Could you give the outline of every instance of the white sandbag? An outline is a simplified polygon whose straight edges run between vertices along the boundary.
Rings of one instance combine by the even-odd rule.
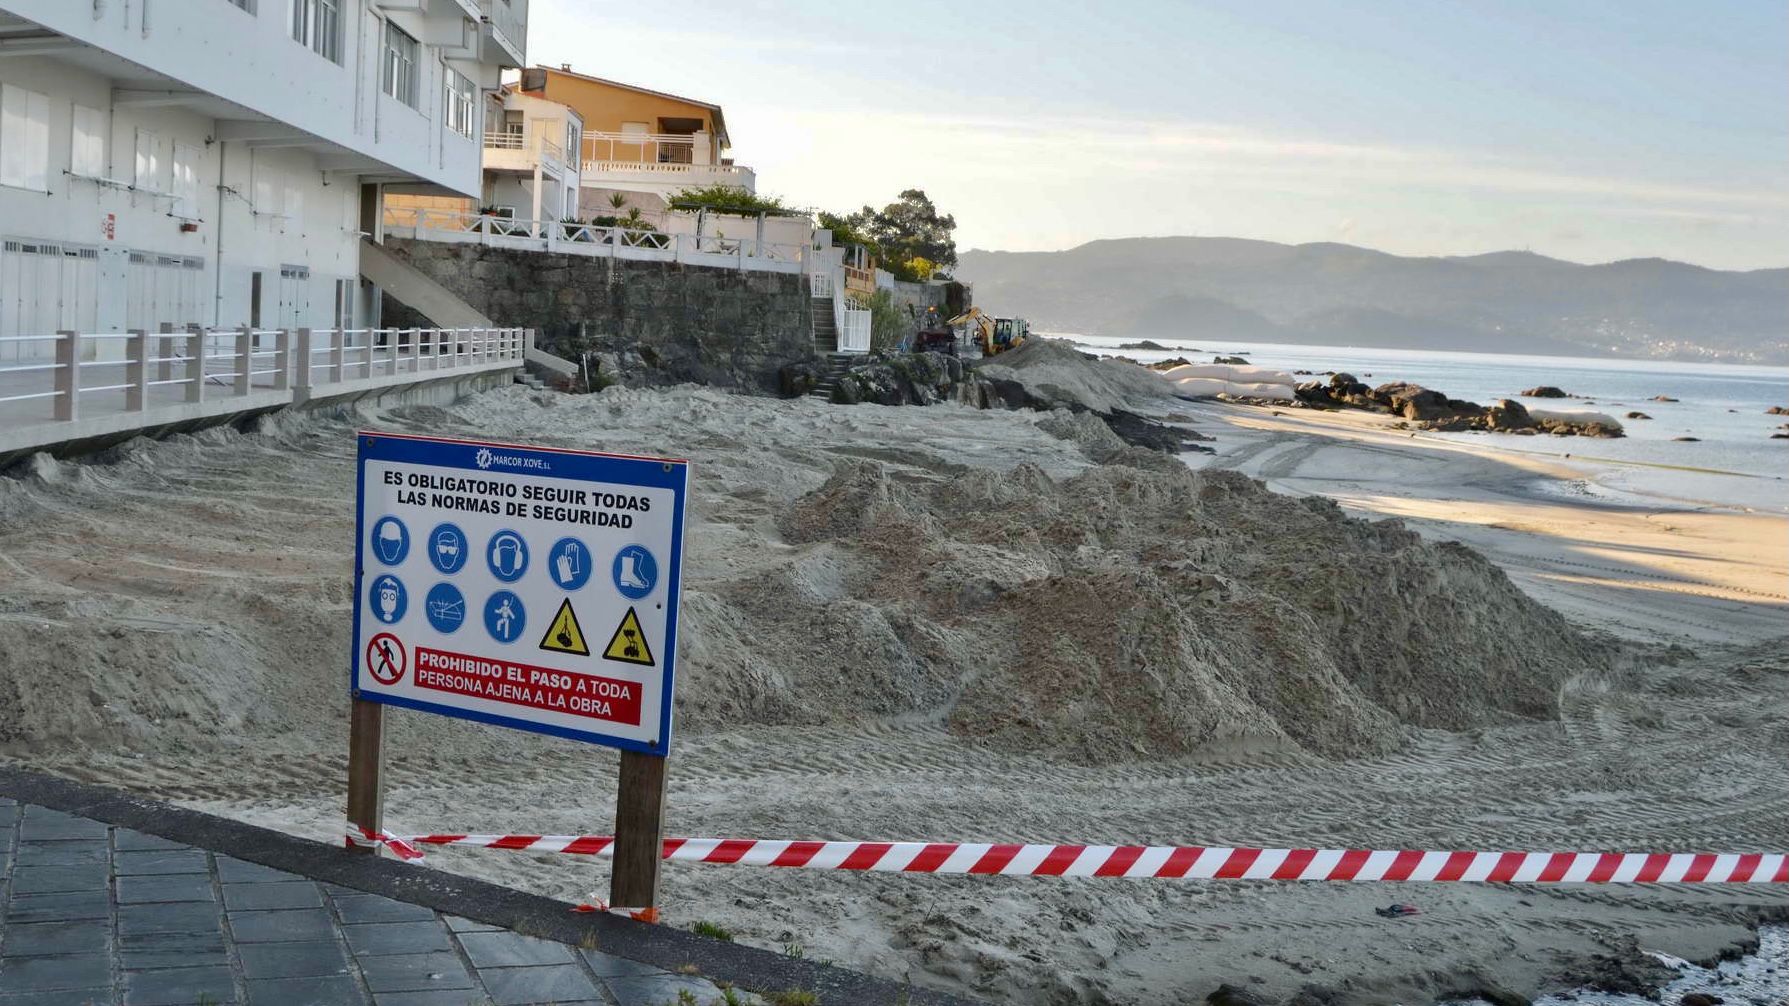
[[[1226,393],[1236,397],[1289,401],[1293,401],[1296,397],[1292,388],[1278,383],[1250,383],[1226,382]]]
[[[1211,379],[1241,383],[1282,384],[1289,387],[1296,387],[1297,379],[1292,375],[1269,368],[1243,365],[1215,364],[1186,364],[1162,372],[1164,377],[1173,381],[1195,378]]]
[[[1188,398],[1206,398],[1215,397],[1226,392],[1229,383],[1219,380],[1192,377],[1172,383],[1173,392],[1178,396]]]

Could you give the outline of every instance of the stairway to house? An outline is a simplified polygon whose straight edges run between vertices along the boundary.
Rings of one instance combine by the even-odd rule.
[[[823,356],[836,353],[838,349],[838,335],[831,298],[810,298],[810,307],[813,333],[817,352]]]
[[[853,358],[852,354],[832,352],[822,352],[823,370],[821,377],[814,388],[809,392],[807,397],[830,401],[840,379],[849,367]]]

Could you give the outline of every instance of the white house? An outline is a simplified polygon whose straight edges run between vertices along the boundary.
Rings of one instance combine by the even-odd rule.
[[[484,120],[502,68],[522,66],[528,0],[0,0],[0,337],[156,328],[161,324],[270,328],[366,325],[376,308],[376,292],[360,278],[360,238],[378,232],[383,187],[391,183],[473,198],[481,193]],[[22,343],[0,341],[0,359],[25,353]]]
[[[578,216],[580,195],[578,150],[583,122],[577,112],[559,103],[519,93],[510,86],[488,101],[483,138],[483,187],[476,200],[440,195],[438,188],[424,184],[386,186],[385,223],[412,228],[427,217],[474,216],[482,207],[491,207],[497,217],[518,221],[558,221]]]

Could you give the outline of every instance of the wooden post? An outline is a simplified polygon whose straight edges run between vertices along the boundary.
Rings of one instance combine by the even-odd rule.
[[[186,372],[186,402],[197,403],[203,400],[205,383],[207,376],[208,337],[203,329],[196,325],[188,327],[188,354]]]
[[[285,391],[290,388],[291,362],[291,329],[279,329],[275,335],[275,349],[276,353],[273,380],[274,390]]]
[[[645,909],[656,908],[663,838],[662,826],[665,797],[666,758],[629,751],[621,751],[616,810],[615,850],[612,868],[611,905],[618,908]]]
[[[56,351],[55,389],[57,393],[54,409],[54,418],[61,421],[74,421],[79,415],[79,405],[81,347],[80,333],[70,330],[58,330],[57,334]]]
[[[382,704],[355,697],[351,701],[351,719],[349,744],[347,818],[350,826],[376,831],[382,830]],[[366,855],[378,855],[378,847],[350,845],[350,851]]]
[[[315,353],[312,328],[302,327],[297,330],[296,347],[296,356],[294,360],[294,386],[300,399],[308,399],[312,388],[313,368]]]
[[[234,394],[241,397],[249,394],[252,384],[253,354],[255,337],[251,328],[246,325],[237,330],[236,345]]]

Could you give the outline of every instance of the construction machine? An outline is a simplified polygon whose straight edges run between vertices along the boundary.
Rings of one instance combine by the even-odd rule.
[[[1028,323],[1022,318],[998,318],[987,315],[979,307],[973,307],[946,322],[951,326],[968,325],[976,332],[975,339],[980,346],[984,357],[993,356],[1021,345],[1029,335]]]

